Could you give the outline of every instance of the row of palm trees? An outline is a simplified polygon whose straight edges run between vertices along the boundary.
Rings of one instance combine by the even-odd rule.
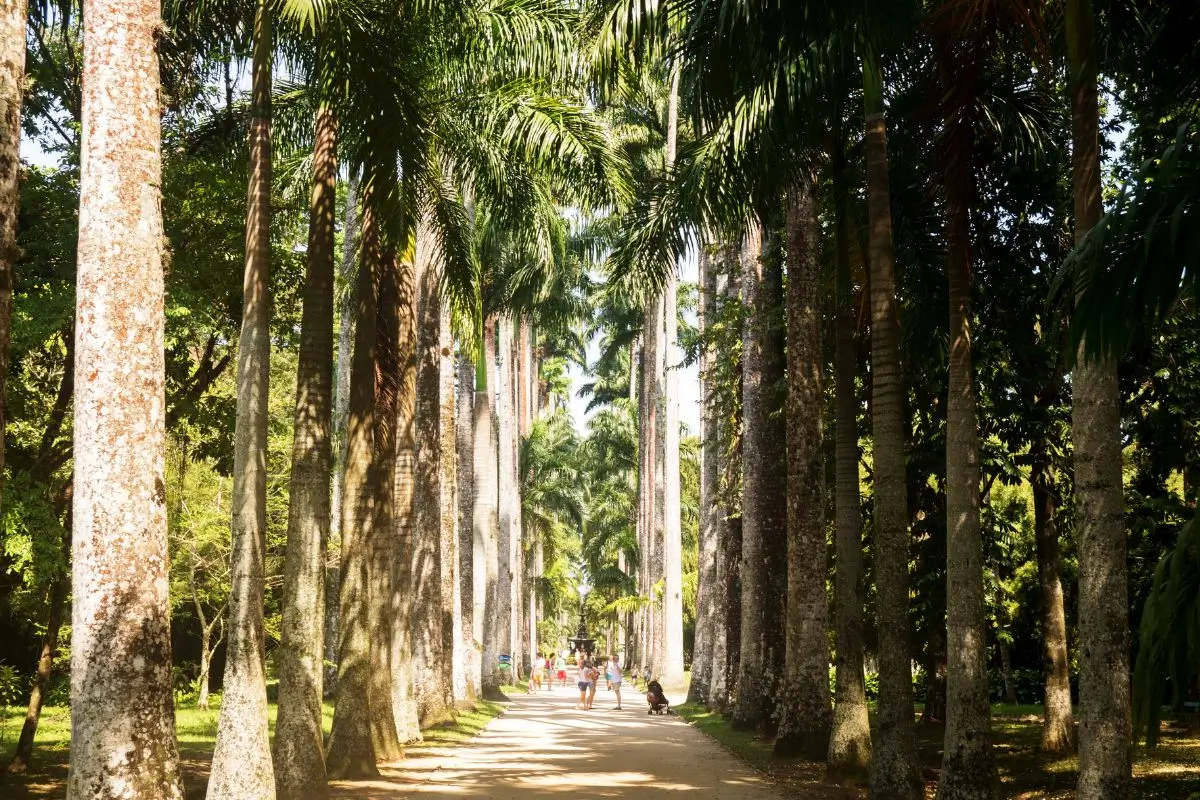
[[[518,446],[545,400],[537,342],[562,322],[537,311],[564,256],[561,205],[618,204],[626,181],[601,121],[579,95],[573,11],[549,0],[406,4],[375,0],[258,2],[209,7],[213,29],[199,32],[197,50],[233,35],[250,40],[251,92],[246,112],[250,162],[242,329],[239,341],[231,591],[223,701],[208,792],[211,798],[320,797],[328,775],[367,776],[457,701],[500,691],[499,655],[532,651],[537,602],[523,547]],[[79,523],[74,529],[71,797],[181,797],[172,705],[163,470],[163,301],[159,68],[155,38],[162,22],[157,3],[90,2],[84,2],[83,156],[75,372],[82,390],[76,399]],[[272,754],[268,732],[262,599],[266,524],[266,437],[272,148],[310,148],[313,179],[300,337],[279,675],[280,712]],[[331,506],[334,447],[335,202],[339,165],[354,175],[361,228],[346,250],[357,253],[351,340],[337,513]],[[341,517],[335,723],[327,748],[321,734],[327,546],[332,514]],[[298,89],[279,112],[309,116],[308,135],[289,119],[290,141],[274,135],[273,70],[285,62]]]
[[[980,511],[979,427],[972,353],[970,208],[973,196],[973,142],[988,119],[980,113],[980,71],[1003,48],[1024,48],[1049,64],[1054,29],[1038,3],[778,3],[729,0],[713,3],[679,1],[616,4],[606,21],[615,50],[627,56],[664,48],[679,58],[695,135],[685,154],[652,196],[631,212],[627,238],[612,258],[617,270],[644,276],[655,289],[666,281],[692,235],[707,253],[702,281],[704,324],[734,302],[741,306],[740,428],[725,430],[710,415],[705,424],[703,505],[731,499],[720,477],[733,452],[741,506],[705,515],[700,539],[700,594],[692,696],[728,711],[736,724],[777,733],[776,749],[828,760],[832,772],[868,772],[873,798],[923,797],[914,737],[911,662],[908,644],[909,546],[904,403],[885,106],[888,73],[919,37],[940,82],[937,133],[942,155],[950,331],[946,455],[948,536],[946,729],[939,797],[992,798],[998,787],[990,739]],[[1072,420],[1080,570],[1080,798],[1121,797],[1129,780],[1128,617],[1116,366],[1110,355],[1083,339],[1075,359]],[[879,698],[875,730],[868,727],[862,671],[862,609],[855,382],[849,336],[845,101],[857,85],[861,94],[870,340],[870,397]],[[1082,239],[1101,213],[1095,35],[1091,0],[1068,0],[1061,20],[1071,112],[1075,236]],[[819,190],[831,185],[838,306],[836,370],[836,687],[831,710],[827,673],[823,432],[824,411]],[[1047,703],[1050,747],[1071,748],[1070,705]],[[705,397],[713,396],[721,369],[712,338],[705,353]],[[782,327],[769,321],[779,302],[787,307]],[[786,404],[769,394],[786,380]]]

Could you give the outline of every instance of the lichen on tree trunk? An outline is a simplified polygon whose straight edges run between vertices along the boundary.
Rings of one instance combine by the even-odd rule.
[[[279,678],[279,707],[275,735],[276,792],[278,800],[318,799],[327,795],[322,726],[322,697],[324,633],[326,546],[330,528],[331,434],[333,380],[334,233],[336,182],[336,124],[332,109],[322,105],[315,119],[314,183],[311,197],[307,260],[297,377],[287,546],[284,567],[284,598],[281,640],[278,650]]]
[[[162,29],[158,0],[90,0],[83,5],[82,153],[76,290],[74,444],[75,491],[73,500],[71,677],[72,727],[68,800],[118,800],[132,796],[182,800],[172,690],[165,466],[164,280],[162,246],[159,68],[155,42]]]
[[[332,729],[326,753],[327,774],[332,778],[349,779],[378,776],[370,724],[370,633],[368,616],[367,549],[366,530],[372,523],[373,486],[370,478],[374,442],[376,315],[376,277],[379,256],[374,217],[365,194],[361,254],[356,294],[356,320],[349,397],[340,562],[338,673]]]
[[[234,454],[233,518],[230,614],[221,710],[207,794],[208,800],[275,800],[275,783],[268,731],[263,604],[266,539],[266,469],[270,343],[269,312],[271,149],[271,67],[272,57],[271,12],[268,0],[258,0],[254,26],[252,106],[249,129],[250,168],[242,326],[238,346],[237,401]]]
[[[1079,571],[1080,704],[1078,797],[1088,800],[1119,800],[1129,795],[1131,774],[1131,719],[1129,673],[1129,617],[1122,468],[1121,401],[1116,362],[1110,355],[1094,352],[1085,339],[1078,348],[1072,380],[1072,423]],[[1072,179],[1074,190],[1075,236],[1076,244],[1097,224],[1102,213],[1098,95],[1092,0],[1067,0],[1065,21],[1072,102]]]
[[[824,380],[823,372],[820,234],[816,193],[818,176],[814,167],[789,189],[786,228],[787,282],[787,524],[786,661],[782,687],[778,695],[780,722],[774,750],[778,755],[800,755],[820,761],[828,752],[832,713],[829,694],[826,579],[825,478],[823,440]]]

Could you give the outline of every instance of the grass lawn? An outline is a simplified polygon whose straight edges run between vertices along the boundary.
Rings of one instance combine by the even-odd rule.
[[[64,795],[69,751],[70,727],[69,710],[64,707],[46,707],[42,713],[30,770],[25,775],[9,776],[0,771],[0,800],[32,800],[36,798],[60,798]],[[219,710],[201,711],[194,708],[178,708],[176,714],[177,733],[182,770],[187,800],[201,800],[204,796],[217,729]],[[458,712],[453,718],[424,730],[425,741],[415,748],[458,743],[468,740],[480,732],[488,722],[501,714],[505,706],[498,703],[480,702],[472,709]],[[3,756],[1,771],[11,758],[24,717],[25,706],[0,708],[0,752]],[[324,729],[327,735],[332,725],[333,706],[327,702],[323,707]],[[273,703],[269,707],[269,718],[273,734],[277,707]]]
[[[1077,766],[1076,757],[1061,758],[1042,754],[1038,749],[1041,730],[1041,706],[996,706],[992,708],[994,741],[1002,796],[1016,800],[1061,800],[1074,797]],[[839,786],[825,783],[823,764],[795,759],[777,760],[772,757],[772,743],[747,732],[737,731],[719,714],[695,705],[681,705],[675,709],[682,718],[771,777],[777,784],[796,797],[814,800],[866,798],[866,791],[860,786]],[[1150,752],[1140,745],[1135,752],[1133,797],[1146,800],[1190,800],[1200,797],[1200,738],[1179,729],[1166,730],[1157,749]],[[943,725],[916,724],[927,798],[934,798],[940,765]]]

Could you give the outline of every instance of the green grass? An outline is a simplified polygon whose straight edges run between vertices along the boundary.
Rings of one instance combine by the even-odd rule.
[[[1037,705],[994,705],[993,709],[992,734],[1002,797],[1023,800],[1066,800],[1073,798],[1078,766],[1077,758],[1048,755],[1040,751],[1042,708]],[[771,740],[757,738],[753,732],[735,730],[727,718],[702,706],[682,704],[673,709],[682,718],[750,764],[764,772],[791,793],[809,800],[820,798],[855,799],[866,797],[864,788],[855,786],[835,786],[825,782],[823,764],[795,759],[774,759]],[[1158,747],[1152,751],[1140,746],[1135,748],[1132,796],[1149,800],[1192,800],[1200,797],[1195,788],[1200,785],[1200,738],[1181,729],[1165,731]],[[918,723],[915,730],[923,774],[927,785],[927,797],[933,798],[940,765],[944,725]]]
[[[503,713],[504,708],[503,704],[481,700],[471,709],[458,712],[454,719],[423,730],[424,740],[414,747],[442,746],[466,742],[481,732],[488,723]]]
[[[770,743],[756,737],[752,731],[743,731],[735,730],[730,722],[719,713],[697,704],[686,703],[671,707],[677,715],[752,765],[760,769],[765,769],[772,761],[772,751]]]
[[[30,771],[22,776],[6,776],[0,771],[0,800],[27,800],[61,797],[64,791],[69,756],[70,730],[70,715],[67,707],[45,707],[41,715]],[[176,724],[185,784],[189,797],[202,797],[208,766],[215,743],[219,714],[219,697],[214,697],[214,709],[203,711],[188,706],[176,709]],[[413,747],[443,746],[467,741],[476,735],[493,719],[503,713],[504,706],[498,703],[480,702],[471,709],[457,711],[456,716],[424,730],[425,741]],[[0,770],[11,760],[24,718],[25,706],[0,707]],[[326,702],[323,706],[323,727],[326,734],[332,729],[333,705]],[[269,707],[269,723],[273,734],[278,707],[272,703]],[[523,687],[505,687],[514,692],[523,691]]]

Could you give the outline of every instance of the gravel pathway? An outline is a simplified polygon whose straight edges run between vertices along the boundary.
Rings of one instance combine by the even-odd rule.
[[[534,696],[516,695],[504,715],[492,721],[479,736],[460,746],[413,749],[406,760],[382,767],[380,780],[332,783],[330,796],[339,800],[391,800],[402,797],[438,800],[457,798],[491,798],[498,800],[558,797],[589,798],[666,798],[686,792],[698,798],[781,800],[760,774],[675,716],[649,716],[642,695],[626,690],[624,710],[616,712],[614,696],[602,688],[596,695],[594,711],[586,712],[574,709],[578,694],[568,686]]]

